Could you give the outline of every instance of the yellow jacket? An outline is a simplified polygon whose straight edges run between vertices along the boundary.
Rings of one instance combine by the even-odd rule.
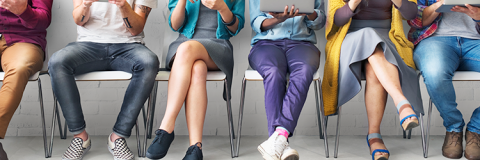
[[[351,24],[351,20],[343,26],[339,27],[334,24],[334,18],[335,12],[347,3],[342,0],[329,0],[329,8],[327,20],[326,35],[327,42],[326,47],[326,61],[322,86],[323,101],[324,105],[325,115],[335,114],[337,110],[338,100],[338,77],[341,46]],[[405,36],[402,22],[403,18],[399,11],[392,5],[392,20],[391,29],[389,33],[389,37],[393,43],[394,43],[399,54],[407,65],[415,69],[415,65],[413,59],[413,50],[414,46]],[[417,3],[417,0],[409,0],[409,1]]]

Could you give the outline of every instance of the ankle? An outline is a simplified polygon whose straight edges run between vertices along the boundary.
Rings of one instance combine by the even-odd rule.
[[[278,126],[280,127],[276,127],[275,133],[276,132],[280,133],[278,134],[282,136],[283,136],[288,139],[290,133],[289,132],[286,128],[282,127]]]
[[[118,139],[123,138],[123,137],[118,136],[118,135],[113,132],[112,132],[110,136],[108,137],[110,137],[110,141],[113,142]]]
[[[74,138],[81,138],[83,141],[87,141],[89,137],[87,132],[84,130],[84,131],[78,134],[74,135]]]

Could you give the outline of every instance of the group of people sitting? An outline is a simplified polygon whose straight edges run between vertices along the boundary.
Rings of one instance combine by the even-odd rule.
[[[368,124],[367,142],[373,160],[387,160],[390,154],[382,140],[380,126],[387,102],[387,95],[391,96],[398,112],[400,125],[404,131],[419,126],[418,113],[423,107],[416,70],[421,71],[428,93],[443,119],[447,131],[441,153],[448,158],[466,158],[472,160],[480,160],[480,108],[475,109],[465,130],[462,114],[457,108],[456,98],[452,80],[455,71],[480,71],[480,8],[470,5],[452,7],[451,12],[439,13],[435,11],[443,4],[443,0],[328,0],[328,12],[325,12],[324,0],[315,0],[314,13],[302,14],[293,6],[286,6],[284,12],[266,13],[260,10],[260,0],[249,0],[250,14],[250,24],[255,34],[251,41],[252,48],[248,57],[249,65],[264,77],[265,105],[269,138],[257,147],[265,160],[299,160],[299,153],[289,146],[289,139],[295,130],[313,78],[319,67],[321,51],[314,45],[318,42],[315,32],[326,25],[326,61],[322,83],[325,115],[336,114],[338,107],[346,103],[359,93],[362,87],[360,81],[365,78],[365,102]],[[167,68],[170,72],[166,111],[156,135],[147,151],[146,156],[152,159],[161,159],[166,156],[175,136],[174,132],[176,119],[184,103],[190,145],[183,160],[203,160],[202,136],[207,104],[206,76],[208,71],[221,71],[226,74],[229,89],[232,84],[234,63],[233,46],[229,40],[244,28],[245,18],[245,0],[168,0],[169,11],[168,24],[173,31],[179,32],[178,38],[169,45],[165,66],[159,66],[158,56],[144,45],[144,28],[150,13],[158,4],[158,0],[109,0],[103,3],[96,0],[73,0],[73,18],[77,26],[77,41],[54,53],[49,60],[48,66],[53,92],[59,102],[69,130],[74,136],[62,157],[63,160],[81,160],[91,147],[91,138],[87,132],[78,88],[75,81],[75,75],[96,71],[110,70],[127,72],[132,74],[117,120],[107,141],[108,148],[115,160],[132,160],[136,157],[128,147],[125,139],[130,137],[132,129],[143,105],[151,93],[159,68]],[[0,139],[4,138],[10,121],[20,103],[28,78],[41,69],[46,56],[46,30],[51,21],[52,0],[1,0],[0,5],[0,52],[1,68],[5,75],[0,92]],[[411,27],[407,39],[403,29],[404,18]],[[8,159],[3,147],[0,142],[0,160]],[[463,149],[463,135],[467,145]]]

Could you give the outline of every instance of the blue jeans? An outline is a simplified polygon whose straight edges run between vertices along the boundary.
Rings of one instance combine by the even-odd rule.
[[[80,74],[96,71],[123,71],[131,73],[133,75],[125,94],[123,103],[115,124],[113,128],[113,132],[122,137],[128,138],[131,134],[131,130],[136,123],[137,118],[142,107],[149,96],[153,87],[155,78],[157,74],[159,66],[159,62],[157,56],[144,45],[137,43],[110,44],[87,42],[74,42],[69,44],[64,48],[53,54],[49,62],[49,72],[51,77],[52,87],[55,95],[61,107],[69,129],[72,134],[78,134],[84,131],[86,126],[81,106],[79,93],[74,76]]]
[[[444,121],[447,132],[462,132],[465,124],[461,113],[457,108],[456,97],[452,79],[455,71],[473,71],[480,72],[480,40],[469,39],[460,37],[455,37],[431,37],[424,40],[419,43],[414,51],[414,60],[418,69],[421,71],[430,97],[440,113],[440,114]],[[480,106],[473,113],[470,121],[467,126],[467,130],[480,134]]]

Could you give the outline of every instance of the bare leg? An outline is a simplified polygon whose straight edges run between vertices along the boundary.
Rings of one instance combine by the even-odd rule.
[[[189,134],[190,141],[190,145],[193,145],[198,142],[202,142],[203,129],[206,111],[207,109],[207,102],[206,81],[206,77],[208,69],[204,61],[198,60],[194,62],[192,70],[192,77],[186,100],[185,114],[186,114],[187,123]]]
[[[378,45],[374,52],[368,59],[368,61],[376,75],[379,81],[387,92],[388,92],[393,99],[396,107],[396,105],[400,102],[406,99],[401,89],[398,70],[396,66],[387,61],[383,52],[383,49]],[[403,109],[400,113],[399,117],[404,117],[411,114],[416,114],[411,107],[412,106],[408,106]],[[404,121],[407,123],[411,121],[416,119],[414,116]]]
[[[202,60],[206,65],[210,69],[214,70],[218,68],[208,54],[204,46],[200,43],[196,41],[188,41],[183,43],[178,47],[176,56],[175,60],[173,64],[168,86],[168,91],[167,106],[165,114],[161,124],[160,128],[170,133],[174,130],[175,125],[175,121],[180,111],[183,104],[187,97],[187,93],[190,87],[192,75],[192,69],[195,61]]]
[[[375,74],[371,65],[367,61],[365,66],[366,76],[366,81],[365,98],[366,108],[368,120],[368,134],[375,133],[380,133],[380,125],[383,117],[386,104],[387,100],[387,93]],[[370,141],[371,148],[370,153],[376,149],[387,149],[383,143],[377,143],[373,141]],[[382,155],[387,153],[377,152],[376,155]]]

